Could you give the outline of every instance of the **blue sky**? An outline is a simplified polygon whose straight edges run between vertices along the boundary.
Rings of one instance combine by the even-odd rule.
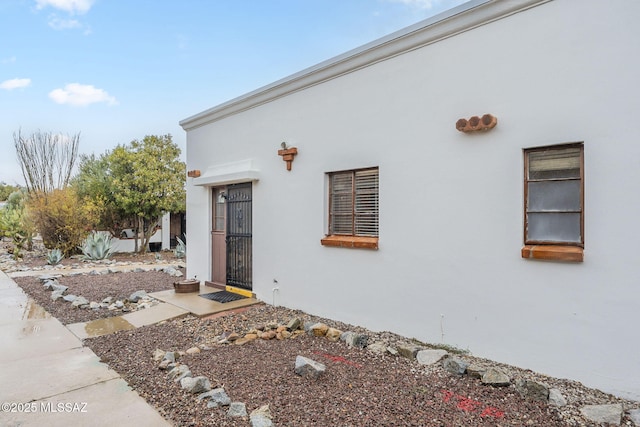
[[[463,3],[465,0],[0,0],[0,181],[12,184],[24,184],[15,155],[13,134],[20,130],[24,136],[39,131],[73,135],[80,132],[80,153],[98,154],[147,135],[171,134],[184,153],[186,135],[177,123],[183,119]]]

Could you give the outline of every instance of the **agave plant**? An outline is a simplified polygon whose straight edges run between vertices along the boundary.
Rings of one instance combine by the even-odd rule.
[[[50,265],[56,265],[60,263],[64,258],[64,256],[61,250],[57,248],[50,250],[47,254],[47,263]]]
[[[112,242],[112,237],[108,232],[92,231],[87,237],[80,248],[84,255],[84,259],[93,260],[99,260],[108,259],[113,254],[114,250]]]
[[[178,237],[176,237],[178,243],[177,244],[175,249],[174,250],[174,254],[176,258],[184,258],[186,255],[186,244]]]

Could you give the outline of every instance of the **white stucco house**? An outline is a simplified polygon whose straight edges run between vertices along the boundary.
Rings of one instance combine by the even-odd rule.
[[[634,248],[640,214],[640,145],[637,132],[640,109],[640,1],[629,0],[475,0],[181,121],[187,133],[187,224],[189,231],[187,270],[192,278],[251,290],[261,300],[377,330],[388,330],[426,342],[450,344],[490,359],[581,382],[624,397],[640,400],[640,257]]]

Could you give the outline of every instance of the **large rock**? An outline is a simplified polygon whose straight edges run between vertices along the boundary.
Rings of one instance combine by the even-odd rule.
[[[621,404],[606,404],[604,405],[588,405],[581,408],[580,411],[582,415],[589,420],[596,423],[606,423],[618,426],[620,425],[623,412],[623,408]]]
[[[77,297],[76,295],[70,294],[62,297],[65,301],[69,302],[73,302]]]
[[[85,306],[90,304],[89,300],[82,296],[79,296],[73,300],[72,305],[72,306],[77,307]]]
[[[171,351],[167,351],[166,353],[165,351],[163,358],[164,360],[168,360],[171,362],[176,362],[179,356],[177,352]]]
[[[368,341],[368,336],[364,334],[358,334],[352,331],[346,331],[340,336],[340,340],[346,343],[350,347],[363,348],[367,347]]]
[[[246,407],[245,403],[239,402],[232,402],[229,406],[229,408],[227,414],[228,417],[246,417],[247,415]]]
[[[251,427],[273,427],[272,416],[270,410],[269,405],[265,405],[251,412],[250,417],[250,421]]]
[[[203,376],[196,377],[186,377],[181,379],[180,383],[182,388],[189,392],[193,394],[197,394],[205,392],[211,390],[211,386],[210,382],[207,377]]]
[[[64,292],[62,291],[53,291],[50,297],[51,299],[51,300],[55,301],[59,299],[64,297]]]
[[[152,355],[154,361],[160,361],[165,358],[165,356],[166,352],[164,350],[160,349],[156,349],[153,353],[153,357]]]
[[[311,334],[317,337],[321,337],[325,336],[329,328],[326,324],[322,323],[315,323],[315,324],[311,326],[310,331]]]
[[[397,350],[400,355],[411,360],[415,360],[418,352],[423,349],[423,347],[410,343],[402,343],[397,346]]]
[[[490,368],[482,375],[481,382],[484,384],[490,385],[496,387],[500,387],[509,386],[511,382],[510,378],[505,372],[498,368]]]
[[[179,365],[171,369],[168,374],[169,378],[175,380],[173,381],[178,382],[182,380],[183,378],[192,376],[192,374],[188,366],[186,365]]]
[[[208,399],[207,408],[215,408],[221,406],[228,406],[231,404],[231,400],[224,389],[225,388],[220,387],[211,390],[205,393],[200,394],[198,397],[199,400]]]
[[[636,426],[640,426],[640,409],[633,409],[628,412],[629,416],[631,420]]]
[[[531,380],[521,380],[516,381],[516,390],[524,397],[534,400],[544,402],[548,401],[550,392],[547,386],[541,383]]]
[[[417,352],[416,357],[418,363],[422,365],[431,365],[436,363],[449,354],[447,351],[438,349],[424,349],[426,350],[421,350]]]
[[[335,328],[330,327],[326,332],[325,336],[329,341],[336,342],[339,340],[342,333],[343,332]]]
[[[145,290],[139,290],[134,292],[128,298],[130,302],[136,303],[140,300],[148,296]]]
[[[66,292],[68,289],[68,287],[60,284],[56,281],[51,281],[53,282],[45,282],[50,284],[50,289],[53,291],[59,291]]]
[[[455,374],[459,375],[463,375],[466,371],[468,363],[456,357],[448,357],[443,360],[442,364],[444,369],[449,372]]]
[[[321,375],[326,371],[326,367],[324,364],[320,363],[308,358],[298,355],[296,358],[294,372],[299,375],[305,377],[317,378]]]
[[[296,317],[291,319],[286,326],[286,327],[289,331],[293,331],[299,329],[302,324],[302,323],[301,319]]]
[[[371,344],[367,346],[367,349],[372,352],[378,354],[383,354],[387,352],[388,347],[386,343],[378,341]]]
[[[567,403],[567,402],[560,390],[556,389],[550,389],[549,392],[548,401],[549,405],[551,405],[557,407],[562,407],[568,404]]]

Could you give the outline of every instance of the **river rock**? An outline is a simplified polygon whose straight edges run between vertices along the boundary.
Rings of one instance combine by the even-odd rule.
[[[547,402],[550,394],[548,387],[541,383],[531,380],[521,380],[516,381],[516,389],[522,396],[530,399],[539,401],[543,402]]]
[[[142,290],[140,290],[133,292],[129,297],[129,301],[135,303],[144,298],[148,296],[147,295],[146,291]]]
[[[228,417],[246,417],[247,415],[246,407],[245,403],[239,402],[232,402],[229,406],[229,408],[227,414]]]
[[[431,365],[436,363],[440,361],[440,360],[448,355],[448,351],[437,349],[424,349],[426,350],[421,350],[417,352],[416,357],[418,363],[422,365]]]
[[[84,297],[83,296],[79,296],[73,300],[72,305],[72,306],[76,307],[80,307],[85,305],[89,305],[90,302]]]
[[[466,371],[468,363],[456,357],[450,357],[443,360],[442,364],[444,369],[449,372],[455,374],[459,375],[463,375]]]
[[[559,389],[550,389],[549,392],[548,401],[550,406],[551,405],[557,407],[562,407],[568,404],[564,396]]]
[[[225,388],[220,387],[211,390],[205,393],[200,394],[198,397],[199,400],[208,399],[207,408],[215,408],[221,406],[228,406],[231,404],[231,400],[224,389]]]
[[[596,423],[606,423],[618,426],[620,426],[623,409],[621,404],[605,404],[603,405],[588,405],[581,408],[580,413],[586,418]]]
[[[325,336],[329,341],[333,342],[337,342],[340,338],[340,337],[342,333],[343,332],[335,328],[330,327],[326,332]]]
[[[496,387],[509,386],[511,382],[510,378],[505,372],[498,368],[488,368],[484,374],[481,379],[482,383]]]
[[[295,361],[295,367],[294,369],[295,373],[301,376],[306,377],[316,378],[323,374],[326,370],[326,366],[324,364],[320,363],[308,358],[298,355]]]
[[[258,408],[251,412],[250,417],[250,421],[251,427],[273,427],[272,416],[270,410],[269,405],[264,405]]]
[[[206,392],[211,390],[211,384],[207,377],[203,376],[198,376],[196,377],[185,377],[180,380],[181,387],[190,393],[195,394]]]

